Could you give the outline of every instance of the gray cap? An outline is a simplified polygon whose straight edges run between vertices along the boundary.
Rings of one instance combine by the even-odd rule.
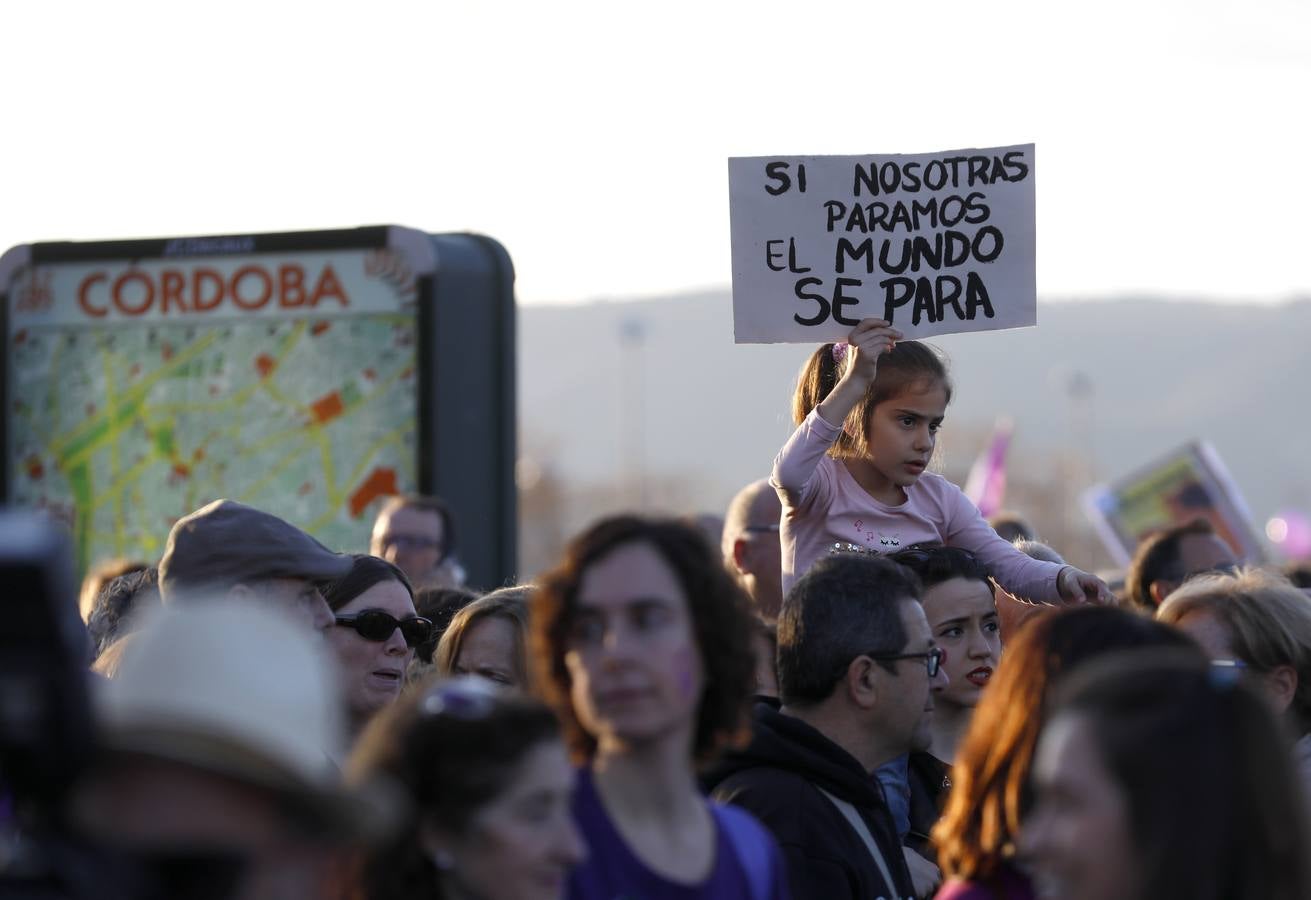
[[[349,556],[335,553],[303,531],[275,516],[234,501],[221,498],[178,520],[170,532],[159,568],[159,585],[162,601],[172,603],[179,591],[191,589],[225,590],[233,585],[271,578],[296,578],[318,581],[343,577],[353,564]]]

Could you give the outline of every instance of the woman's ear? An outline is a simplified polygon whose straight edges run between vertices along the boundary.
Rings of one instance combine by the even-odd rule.
[[[1298,676],[1296,670],[1290,665],[1281,665],[1265,673],[1262,678],[1266,693],[1271,699],[1277,712],[1282,715],[1288,710],[1292,703],[1298,687]]]

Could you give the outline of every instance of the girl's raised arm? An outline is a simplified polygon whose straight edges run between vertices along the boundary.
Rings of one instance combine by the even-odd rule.
[[[849,343],[834,345],[832,362],[816,355],[808,365],[824,367],[835,365],[842,372],[830,390],[821,386],[825,378],[815,373],[815,386],[810,396],[800,384],[793,410],[800,424],[775,459],[770,481],[788,509],[798,509],[816,502],[827,503],[826,488],[813,482],[818,464],[841,434],[848,414],[858,405],[874,381],[879,356],[891,349],[902,335],[881,319],[865,319],[849,334]]]
[[[826,422],[841,428],[848,414],[859,403],[875,380],[879,356],[890,350],[903,335],[883,319],[863,319],[849,334],[846,353],[846,370],[832,390],[817,406],[819,414]]]

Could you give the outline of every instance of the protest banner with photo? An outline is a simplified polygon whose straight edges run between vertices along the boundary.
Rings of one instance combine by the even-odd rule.
[[[1112,483],[1095,486],[1083,494],[1083,504],[1100,537],[1119,565],[1127,565],[1140,541],[1149,534],[1160,529],[1205,518],[1240,558],[1249,563],[1264,562],[1265,554],[1252,522],[1251,515],[1235,483],[1212,446],[1205,442],[1193,442],[1159,459],[1132,474]]]
[[[819,342],[843,339],[862,318],[886,318],[908,338],[1036,325],[1034,144],[1003,147],[900,155],[736,157],[729,160],[735,342],[740,343]]]

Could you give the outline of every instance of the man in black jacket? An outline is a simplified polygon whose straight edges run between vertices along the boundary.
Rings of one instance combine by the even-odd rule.
[[[867,555],[839,554],[819,561],[793,588],[784,601],[778,625],[778,676],[782,708],[763,703],[756,707],[755,738],[746,751],[728,757],[709,779],[715,799],[746,808],[773,832],[787,858],[793,896],[799,900],[870,900],[914,897],[914,890],[894,825],[872,770],[909,751],[928,748],[933,693],[947,684],[919,599],[920,589],[916,576],[891,561]]]

